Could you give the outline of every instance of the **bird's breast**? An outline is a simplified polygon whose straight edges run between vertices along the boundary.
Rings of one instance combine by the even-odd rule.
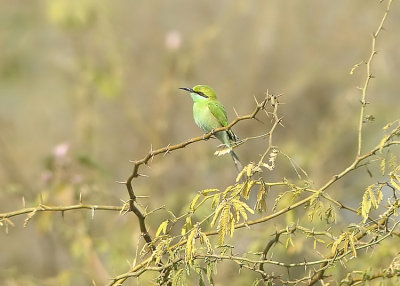
[[[193,106],[193,114],[195,123],[202,129],[207,132],[209,132],[212,130],[221,126],[209,109],[207,104],[202,104],[201,102],[199,103],[195,103]]]

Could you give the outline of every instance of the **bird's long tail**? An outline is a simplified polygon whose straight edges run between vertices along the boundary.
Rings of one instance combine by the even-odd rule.
[[[236,167],[239,173],[243,168],[242,165],[238,157],[235,152],[234,152],[231,148],[230,153],[232,157]]]

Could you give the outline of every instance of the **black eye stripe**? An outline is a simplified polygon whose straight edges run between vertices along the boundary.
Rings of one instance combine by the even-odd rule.
[[[204,93],[199,91],[200,92],[196,92],[197,94],[203,97],[207,98],[207,97]]]

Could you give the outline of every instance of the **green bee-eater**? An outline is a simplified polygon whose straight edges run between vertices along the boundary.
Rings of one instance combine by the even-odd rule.
[[[214,90],[210,87],[206,85],[197,85],[192,88],[179,88],[190,92],[193,102],[193,115],[195,123],[203,130],[207,132],[213,132],[214,129],[229,125],[228,124],[227,114],[224,107],[218,99]],[[228,151],[231,155],[239,171],[242,169],[241,164],[238,157],[232,149],[232,144],[238,140],[237,136],[230,130],[218,132],[214,135],[225,145],[229,148]]]

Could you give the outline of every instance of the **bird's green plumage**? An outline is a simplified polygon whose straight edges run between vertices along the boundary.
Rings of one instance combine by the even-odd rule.
[[[219,121],[222,126],[224,126],[228,125],[227,113],[226,112],[222,104],[217,100],[212,100],[210,99],[208,103],[208,107],[211,112],[215,118]]]
[[[194,103],[193,106],[193,114],[195,122],[200,128],[208,133],[217,128],[223,127],[228,125],[228,120],[226,111],[223,105],[217,98],[215,91],[210,87],[206,85],[197,85],[191,89],[189,88],[180,88],[189,91]],[[218,132],[214,135],[229,148],[232,144],[237,138],[231,130]],[[239,170],[241,166],[237,156],[231,149],[230,152]]]

